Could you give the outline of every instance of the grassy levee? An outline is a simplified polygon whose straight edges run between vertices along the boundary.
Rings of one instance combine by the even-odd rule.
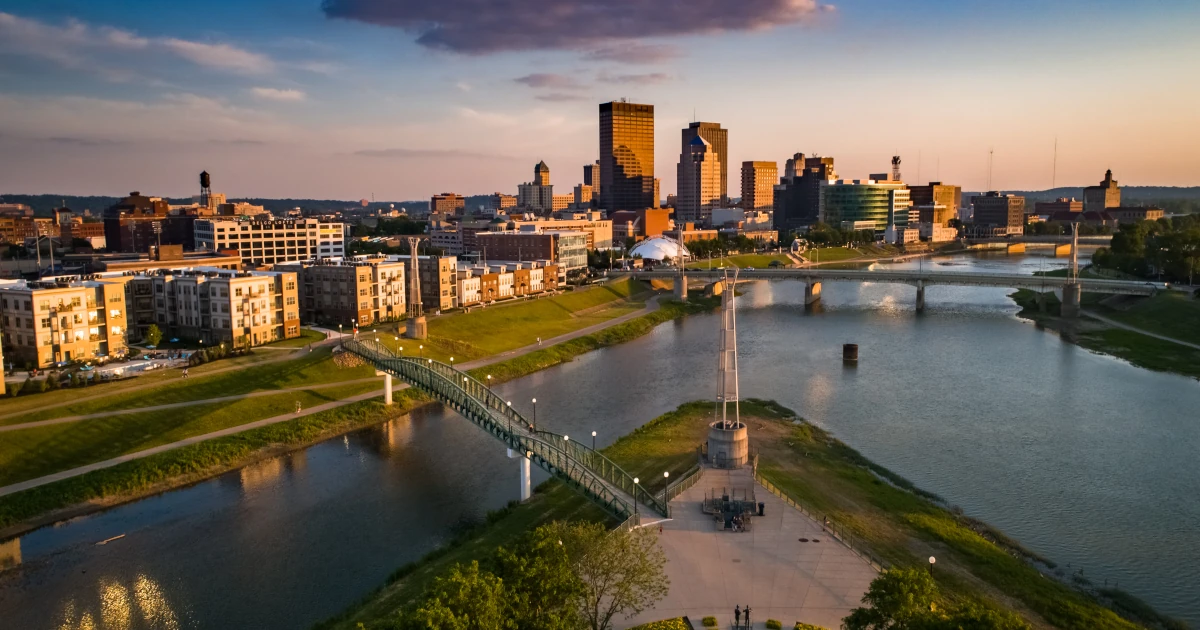
[[[875,464],[815,425],[780,420],[751,426],[752,438],[760,452],[760,473],[794,499],[849,530],[876,555],[895,565],[926,566],[925,557],[935,555],[939,571],[935,574],[943,593],[953,601],[975,600],[993,606],[1011,608],[1026,616],[1035,626],[1081,630],[1129,629],[1141,627],[1105,606],[1101,599],[1113,602],[1112,597],[1084,593],[1039,570],[1035,565],[1054,566],[985,524],[943,507],[934,495],[920,491],[904,479]],[[1145,616],[1145,604],[1139,623],[1164,623],[1166,618]],[[1131,615],[1134,607],[1126,605],[1120,608]]]
[[[1040,311],[1035,301],[1035,292],[1021,288],[1009,296],[1022,308],[1018,316],[1061,331],[1065,338],[1091,351],[1116,357],[1142,368],[1200,378],[1200,350],[1084,318],[1069,325],[1059,318],[1061,303],[1054,294],[1046,294],[1046,311]],[[1192,300],[1186,296],[1163,294],[1140,301],[1126,311],[1101,307],[1091,294],[1084,294],[1085,307],[1094,309],[1105,316],[1151,332],[1198,343],[1200,332],[1189,331],[1188,325],[1200,320],[1200,304],[1194,305]]]
[[[278,341],[267,345],[267,347],[276,348],[297,348],[305,346],[311,343],[315,343],[326,339],[327,335],[321,332],[307,328],[301,328],[299,337]]]
[[[360,622],[368,629],[387,628],[397,612],[420,595],[431,580],[445,572],[453,564],[483,558],[496,548],[510,543],[526,532],[542,524],[556,520],[582,520],[615,523],[584,497],[553,480],[539,486],[531,500],[522,504],[514,503],[503,509],[489,514],[486,521],[465,529],[448,542],[419,560],[398,569],[382,587],[342,614],[317,626],[325,629],[354,630]],[[713,412],[711,403],[700,402],[687,404],[646,424],[603,449],[603,453],[631,474],[649,480],[643,485],[652,492],[661,490],[664,484],[662,472],[669,471],[676,477],[696,464],[696,447],[707,432],[707,421]]]
[[[389,408],[377,400],[363,401],[285,422],[195,444],[6,496],[0,498],[0,538],[4,529],[21,523],[52,522],[75,511],[83,512],[98,506],[116,504],[204,479],[241,466],[263,457],[265,453],[282,452],[361,427],[393,419],[429,400],[412,389],[395,394],[396,404]]]
[[[0,486],[31,479],[234,426],[293,412],[298,402],[305,408],[381,389],[377,382],[289,392],[222,403],[205,404],[169,410],[133,413],[18,430],[5,433],[0,441]]]
[[[538,338],[546,339],[595,325],[643,307],[635,300],[649,291],[647,284],[628,278],[622,278],[610,282],[566,292],[552,297],[499,303],[483,308],[474,308],[471,312],[428,318],[428,338],[420,342],[404,338],[397,332],[397,323],[379,325],[379,340],[392,347],[402,347],[406,355],[422,352],[424,356],[444,361],[454,356],[456,362],[482,358],[536,343]]]
[[[757,269],[764,269],[769,267],[772,262],[778,262],[784,266],[789,266],[795,263],[787,255],[781,254],[742,254],[702,260],[687,264],[687,268],[704,269],[711,267],[715,268],[721,266],[732,266],[740,268],[753,267]]]
[[[82,415],[244,394],[260,391],[291,388],[365,378],[374,374],[373,370],[367,367],[348,369],[339,368],[329,360],[332,348],[322,347],[293,360],[281,361],[229,371],[209,376],[194,374],[187,379],[182,378],[179,370],[169,371],[173,378],[165,381],[158,387],[126,392],[38,411],[34,410],[0,419],[0,424],[15,424],[78,415]],[[57,396],[71,396],[71,390],[60,390]],[[1,414],[6,408],[0,407]]]
[[[816,263],[834,262],[838,261],[851,259],[871,255],[862,252],[858,250],[844,247],[826,247],[812,250],[803,254],[805,260]]]

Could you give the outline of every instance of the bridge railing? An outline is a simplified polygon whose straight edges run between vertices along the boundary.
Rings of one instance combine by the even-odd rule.
[[[387,347],[372,341],[359,339],[343,342],[344,348],[369,360],[376,366],[433,395],[516,451],[523,453],[533,462],[570,485],[590,496],[615,515],[625,519],[636,512],[631,502],[642,502],[665,515],[665,508],[661,508],[640,486],[632,483],[632,478],[609,460],[589,449],[590,455],[579,448],[583,445],[554,434],[539,435],[526,420],[500,397],[474,378],[445,364],[427,359],[395,356]],[[652,501],[640,501],[646,495]]]
[[[536,435],[556,443],[561,443],[576,457],[582,461],[588,462],[592,469],[640,503],[664,515],[667,513],[667,501],[660,500],[655,494],[649,491],[640,483],[634,483],[635,477],[598,451],[585,444],[556,433],[536,428]]]

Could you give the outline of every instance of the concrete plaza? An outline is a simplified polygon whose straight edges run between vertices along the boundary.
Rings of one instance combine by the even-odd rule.
[[[703,476],[693,487],[671,502],[672,519],[662,523],[661,544],[667,557],[666,572],[670,580],[669,595],[654,608],[616,626],[622,629],[651,621],[687,615],[697,629],[704,616],[716,616],[719,628],[732,628],[734,606],[751,607],[753,628],[763,628],[768,618],[780,620],[785,629],[800,621],[836,630],[842,620],[860,601],[877,572],[865,561],[823,531],[820,525],[755,483],[750,468],[731,470],[704,469]],[[751,532],[738,533],[718,530],[712,516],[700,512],[705,493],[726,488],[742,490],[752,487],[757,501],[765,503],[765,516],[753,518]]]

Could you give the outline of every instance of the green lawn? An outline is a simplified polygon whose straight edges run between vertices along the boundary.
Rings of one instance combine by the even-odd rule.
[[[725,266],[731,266],[741,268],[752,267],[758,269],[767,269],[774,260],[786,267],[795,263],[785,254],[743,254],[707,260],[702,260],[687,264],[687,268],[704,269]]]
[[[294,411],[297,401],[305,408],[375,390],[382,392],[381,383],[362,383],[251,398],[226,403],[204,404],[167,411],[135,413],[7,432],[0,441],[0,485],[7,485],[218,430]]]
[[[536,343],[539,337],[544,340],[607,321],[642,308],[642,303],[617,302],[648,291],[646,284],[624,277],[613,282],[568,292],[554,297],[500,304],[461,313],[429,318],[429,338],[422,341],[409,340],[398,334],[394,324],[380,331],[379,339],[393,347],[401,347],[406,354],[423,352],[417,348],[422,344],[424,356],[445,361],[452,357],[457,361],[476,359]],[[360,336],[373,334],[360,331]]]
[[[1137,328],[1183,341],[1200,344],[1200,300],[1179,292],[1164,292],[1152,297],[1137,301],[1126,309],[1103,308],[1096,309],[1099,314]]]
[[[198,369],[187,379],[183,379],[179,370],[166,371],[168,378],[160,381],[161,386],[143,390],[125,392],[41,411],[31,409],[27,412],[0,420],[0,424],[15,424],[75,415],[81,415],[242,394],[258,391],[289,388],[356,379],[373,375],[373,370],[367,366],[351,369],[339,368],[329,360],[331,349],[327,347],[318,349],[295,360],[276,362],[229,371],[205,377]],[[72,390],[61,390],[57,393],[39,395],[44,401],[50,396],[71,396]],[[19,396],[13,403],[25,402]],[[0,412],[7,411],[7,407],[0,407]]]
[[[1135,365],[1157,371],[1172,372],[1200,379],[1200,350],[1191,348],[1119,328],[1110,328],[1102,331],[1080,333],[1077,342],[1082,346],[1094,351],[1112,355],[1126,360]]]
[[[306,328],[301,328],[299,337],[284,340],[271,343],[267,346],[274,348],[297,348],[305,346],[311,343],[315,343],[326,339],[326,334],[321,332]]]
[[[844,247],[826,247],[811,250],[802,254],[806,261],[822,263],[829,262],[833,262],[861,257],[868,255],[858,250]]]

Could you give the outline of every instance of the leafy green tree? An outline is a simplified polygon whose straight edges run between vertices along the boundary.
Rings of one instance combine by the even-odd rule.
[[[670,583],[663,570],[667,559],[658,544],[657,537],[649,528],[611,532],[599,524],[579,523],[556,523],[549,526],[562,542],[576,575],[583,587],[574,600],[586,627],[596,630],[608,630],[616,616],[631,617],[648,608],[666,596]]]
[[[148,345],[156,346],[162,341],[163,334],[159,327],[155,324],[151,324],[148,328],[145,337],[146,341]]]
[[[447,576],[436,578],[428,588],[420,605],[404,615],[402,627],[411,630],[516,630],[517,626],[509,616],[506,604],[506,590],[501,579],[488,572],[481,570],[478,562],[474,561],[469,565],[455,564]]]
[[[946,614],[932,612],[915,622],[913,626],[914,630],[1029,630],[1030,626],[1022,619],[1013,613],[1000,611],[971,604],[967,604],[953,609]]]
[[[553,524],[541,527],[527,535],[511,549],[498,548],[491,563],[492,571],[504,582],[513,621],[523,630],[574,630],[583,626],[575,601],[582,595],[583,585],[574,573],[570,559],[560,538],[561,528]]]
[[[843,621],[844,630],[915,630],[921,626],[915,625],[929,615],[937,593],[936,584],[928,573],[919,569],[893,569],[874,579],[862,600],[864,607],[855,608]]]

